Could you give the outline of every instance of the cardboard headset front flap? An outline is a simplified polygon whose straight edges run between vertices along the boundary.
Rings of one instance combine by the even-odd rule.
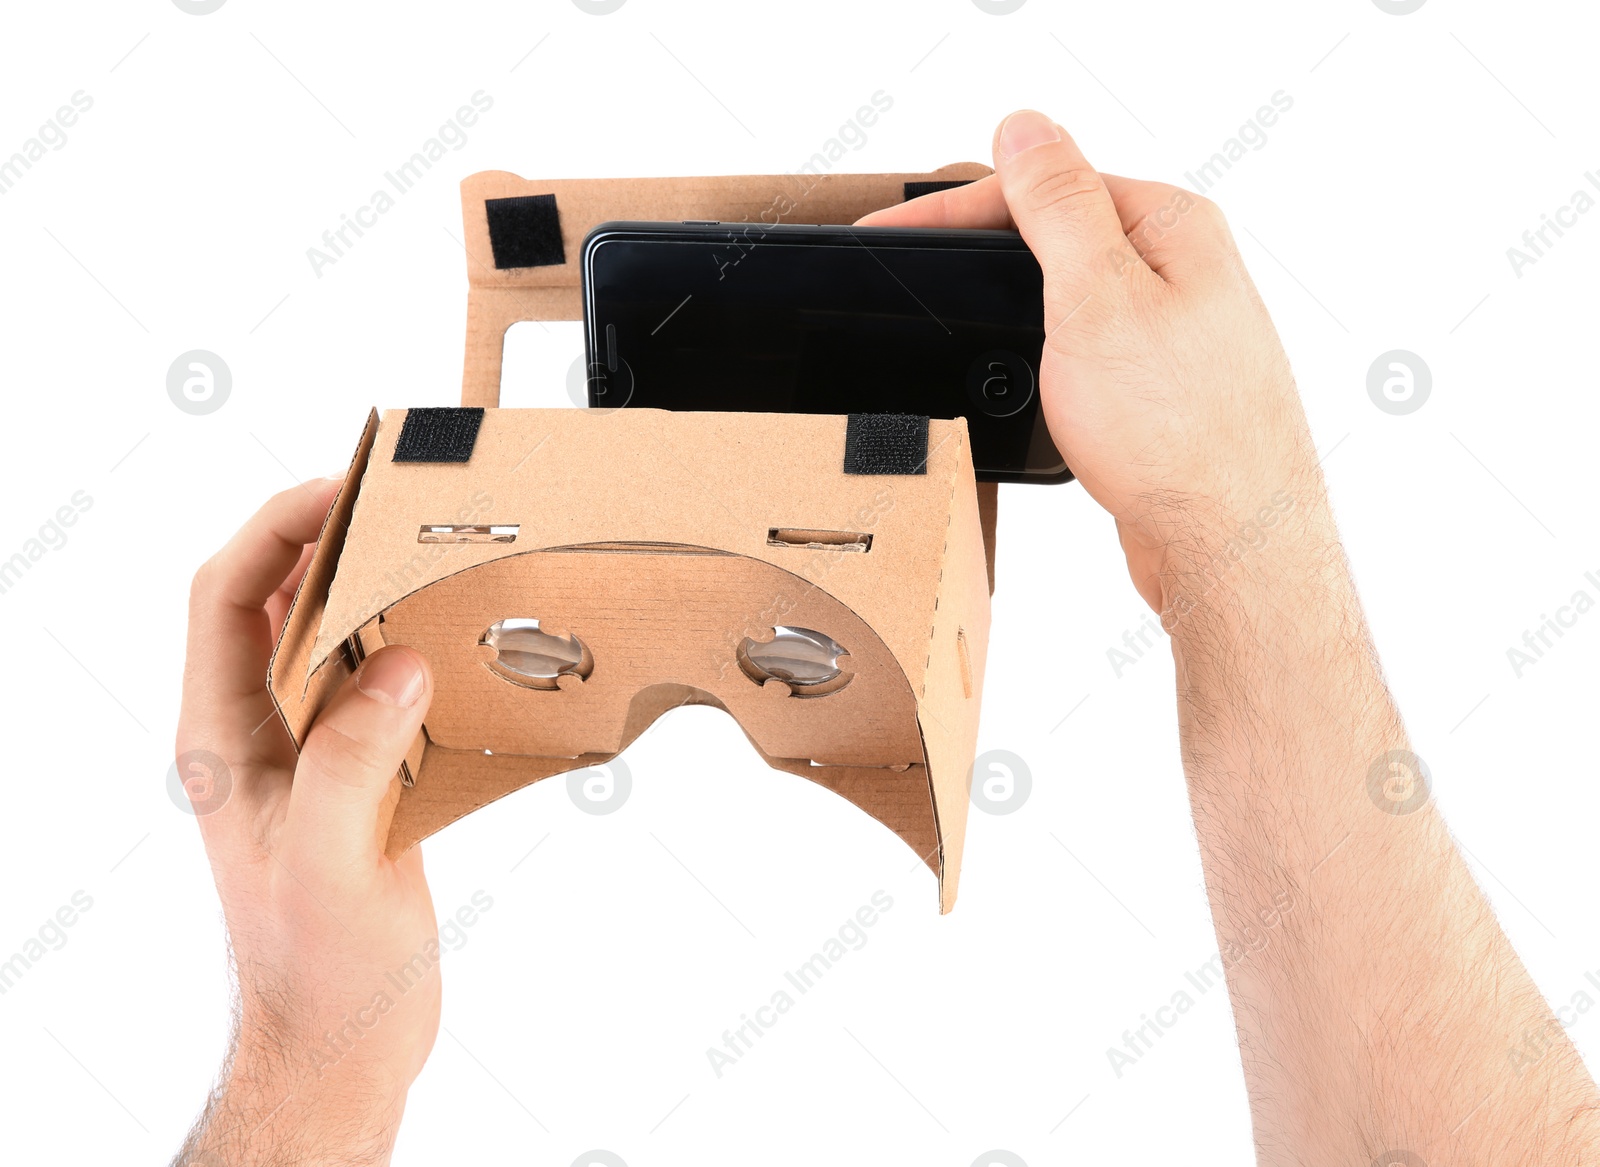
[[[806,777],[839,793],[898,833],[939,877],[941,911],[956,899],[988,635],[995,495],[975,485],[964,421],[930,421],[921,473],[844,473],[844,417],[496,409],[504,331],[519,320],[580,317],[578,246],[595,223],[618,218],[751,220],[782,206],[786,222],[849,222],[877,207],[988,172],[971,163],[924,175],[845,175],[531,182],[497,171],[463,182],[470,288],[463,406],[487,406],[460,461],[395,460],[414,410],[370,418],[274,653],[268,684],[296,744],[363,656],[384,644],[408,643],[426,654],[435,672],[435,702],[397,782],[387,850],[395,856],[447,824],[531,782],[610,761],[668,708],[709,703],[730,712],[770,766]],[[842,647],[840,679],[812,690],[752,671],[750,659],[785,626],[821,630]],[[577,665],[554,683],[518,677],[490,643],[496,622],[530,619],[573,646]]]

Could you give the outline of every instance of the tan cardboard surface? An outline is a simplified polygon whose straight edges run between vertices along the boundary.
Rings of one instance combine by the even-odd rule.
[[[460,570],[525,551],[617,541],[676,544],[729,551],[771,563],[824,589],[873,626],[920,695],[927,660],[926,642],[938,587],[948,516],[959,483],[973,490],[964,421],[931,421],[926,475],[853,477],[840,473],[846,420],[841,416],[689,413],[639,409],[610,410],[487,410],[470,464],[396,463],[390,460],[405,411],[385,412],[313,654],[315,668],[363,625],[408,594]],[[865,554],[768,545],[768,531],[775,526],[874,533],[873,549]],[[418,544],[420,526],[459,523],[518,524],[515,543]],[[763,595],[753,610],[780,612],[792,595]]]
[[[891,766],[922,762],[914,696],[899,665],[870,626],[828,593],[793,574],[746,556],[637,551],[523,553],[448,577],[389,608],[381,629],[386,642],[414,646],[433,662],[436,698],[427,723],[430,740],[442,747],[549,756],[621,751],[630,706],[640,692],[656,685],[685,685],[716,699],[767,755],[828,763]],[[793,700],[782,685],[758,686],[740,669],[736,654],[744,638],[771,641],[774,623],[824,631],[848,650],[848,684],[826,696]],[[547,691],[510,683],[484,665],[496,655],[479,641],[488,626],[505,617],[539,617],[542,628],[579,634],[597,663],[589,679]],[[787,611],[762,618],[776,601]]]

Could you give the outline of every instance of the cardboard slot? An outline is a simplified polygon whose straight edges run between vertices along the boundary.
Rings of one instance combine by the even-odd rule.
[[[958,665],[964,698],[971,698],[973,694],[971,659],[964,629],[958,626],[956,634],[956,645],[958,660]]]
[[[775,547],[787,547],[864,553],[870,551],[873,537],[871,533],[860,532],[787,528],[768,528],[767,545]]]
[[[521,525],[513,524],[495,525],[487,524],[426,524],[419,529],[417,543],[514,543]]]
[[[827,768],[840,769],[847,769],[852,768],[836,763],[820,762],[814,759],[809,759],[806,764],[810,769],[823,769]],[[903,773],[909,770],[912,764],[908,763],[883,766],[880,769],[894,773]]]

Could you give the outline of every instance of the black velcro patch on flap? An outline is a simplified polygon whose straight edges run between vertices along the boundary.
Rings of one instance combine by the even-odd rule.
[[[843,469],[846,475],[924,475],[927,471],[929,422],[928,416],[898,414],[848,414]]]
[[[939,191],[967,185],[971,180],[939,180],[937,181],[909,181],[904,183],[904,200],[908,201],[921,196]]]
[[[501,269],[559,265],[566,263],[555,194],[486,199],[486,212],[492,252],[496,268]]]
[[[466,462],[470,459],[485,410],[481,407],[431,407],[409,409],[393,454],[394,462]]]

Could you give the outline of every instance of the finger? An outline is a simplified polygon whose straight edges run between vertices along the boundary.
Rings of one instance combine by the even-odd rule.
[[[1174,185],[1105,174],[1101,176],[1114,202],[1124,234],[1142,260],[1155,273],[1170,281],[1213,270],[1236,253],[1229,233],[1217,207],[1199,195]]]
[[[315,539],[337,486],[331,482],[313,482],[276,495],[195,575],[191,590],[182,706],[175,748],[181,757],[199,749],[222,759],[235,786],[271,769],[272,764],[292,761],[292,752],[272,722],[275,710],[265,684],[274,628],[265,606],[305,553],[305,545]]]
[[[389,646],[368,657],[314,723],[296,766],[285,827],[288,845],[300,861],[333,873],[374,865],[381,859],[398,784],[397,773],[421,726],[432,696],[431,674],[424,657],[409,647]]]
[[[994,145],[996,173],[1013,221],[1044,269],[1046,332],[1071,314],[1106,282],[1106,257],[1126,244],[1117,210],[1104,182],[1067,132],[1040,112],[1025,110],[1011,114],[996,131]]]
[[[858,220],[856,225],[925,228],[1015,229],[998,177],[990,175],[963,185],[933,192],[869,214]]]
[[[196,697],[235,697],[256,694],[264,685],[271,627],[264,607],[301,559],[306,545],[315,541],[339,485],[333,480],[320,480],[289,489],[271,498],[222,549],[199,569],[191,586],[188,655],[185,682],[193,682]]]
[[[268,614],[272,641],[276,644],[295,596],[309,566],[310,561],[316,550],[316,544],[307,544],[303,549],[299,559],[282,583],[266,603],[265,609]]]

